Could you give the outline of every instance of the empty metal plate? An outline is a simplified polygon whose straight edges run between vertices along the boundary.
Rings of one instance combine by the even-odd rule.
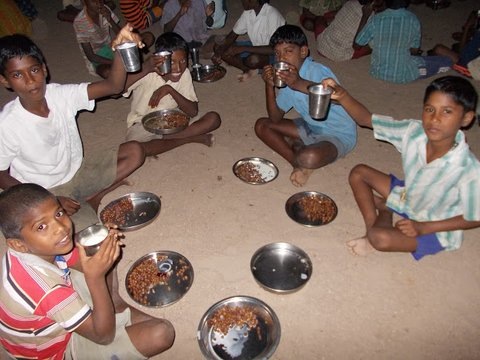
[[[310,278],[312,274],[312,264],[308,255],[301,249],[289,243],[272,243],[258,249],[251,258],[250,267],[255,280],[264,288],[273,292],[282,293],[294,292],[304,286]]]

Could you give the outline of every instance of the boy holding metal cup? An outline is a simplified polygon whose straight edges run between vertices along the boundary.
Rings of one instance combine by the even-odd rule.
[[[138,360],[152,357],[170,348],[174,342],[175,330],[169,321],[152,317],[130,306],[121,299],[118,293],[118,283],[115,272],[115,265],[121,254],[121,233],[116,229],[110,228],[106,237],[96,254],[88,257],[83,246],[74,244],[72,222],[54,194],[37,184],[26,183],[13,186],[0,194],[0,228],[6,239],[7,250],[3,258],[4,277],[0,289],[0,306],[3,310],[0,315],[0,342],[11,358],[50,359],[121,359]]]
[[[335,76],[330,69],[323,65],[314,61],[309,55],[307,39],[300,27],[292,25],[285,25],[278,28],[270,39],[270,45],[274,50],[276,61],[288,63],[288,69],[276,71],[272,65],[264,66],[263,77],[266,89],[266,104],[268,117],[258,119],[255,125],[256,134],[263,142],[287,160],[293,167],[290,179],[294,186],[304,186],[314,170],[327,165],[344,156],[356,146],[356,126],[353,120],[342,107],[335,103],[331,103],[324,118],[319,121],[311,117],[309,110],[309,86],[320,83],[323,79]],[[284,118],[285,113],[293,108],[300,114],[302,118],[292,119]],[[275,86],[274,78],[279,78],[286,86],[279,89]]]

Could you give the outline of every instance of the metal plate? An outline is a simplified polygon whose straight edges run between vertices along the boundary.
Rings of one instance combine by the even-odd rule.
[[[267,359],[271,357],[279,344],[281,333],[280,323],[274,311],[266,304],[260,300],[249,296],[234,296],[220,301],[209,308],[200,321],[197,332],[197,339],[201,350],[204,356],[210,360],[217,360],[230,359],[234,360]],[[212,320],[218,311],[237,311],[238,308],[253,312],[258,324],[253,328],[249,329],[246,324],[240,324],[229,328],[227,334],[223,334],[212,324]]]
[[[278,175],[278,168],[270,161],[263,158],[255,157],[250,157],[239,160],[233,165],[232,169],[235,175],[240,179],[245,182],[249,184],[257,185],[261,184],[265,184],[274,180]]]
[[[334,201],[326,195],[315,191],[306,191],[295,194],[288,199],[285,206],[286,211],[289,217],[298,223],[310,227],[325,225],[334,220],[338,213],[338,209]]]
[[[257,250],[251,258],[250,267],[255,280],[264,288],[273,292],[282,293],[288,293],[296,291],[303,287],[310,278],[312,274],[312,263],[309,257],[303,250],[289,243],[271,243]]]
[[[141,305],[149,307],[162,307],[170,305],[181,299],[189,290],[193,282],[194,274],[192,264],[182,255],[172,251],[155,251],[143,256],[131,266],[126,276],[125,283],[127,292],[134,301]]]
[[[161,202],[158,196],[149,192],[137,192],[127,194],[111,202],[103,208],[100,214],[100,219],[104,224],[108,222],[115,224],[122,230],[134,230],[144,226],[152,222],[160,212]]]
[[[199,68],[198,73],[194,68],[191,72],[192,78],[195,81],[202,83],[209,83],[217,81],[223,78],[226,74],[226,70],[223,66],[219,65],[215,65],[207,64],[208,65],[203,65]]]
[[[171,109],[167,110],[160,110],[152,112],[146,115],[142,119],[142,124],[145,129],[146,130],[152,133],[159,134],[173,134],[181,131],[188,127],[190,119],[187,114],[178,109]],[[168,121],[169,117],[173,116],[177,116],[183,120],[176,126],[171,126]]]

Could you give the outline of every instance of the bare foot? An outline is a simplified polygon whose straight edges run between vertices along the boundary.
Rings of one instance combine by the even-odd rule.
[[[215,138],[213,134],[209,133],[205,134],[199,135],[194,138],[192,142],[194,142],[205,145],[209,147],[211,147],[213,146],[215,142]]]
[[[313,172],[313,169],[296,168],[295,167],[290,176],[290,180],[294,186],[300,187],[306,184],[310,176]]]
[[[242,74],[237,76],[237,78],[239,82],[243,82],[249,79],[255,75],[257,71],[258,70],[250,70],[246,72],[245,72]]]
[[[347,241],[346,245],[347,245],[349,251],[354,255],[362,256],[366,256],[367,255],[375,250],[371,245],[366,236],[363,237]]]

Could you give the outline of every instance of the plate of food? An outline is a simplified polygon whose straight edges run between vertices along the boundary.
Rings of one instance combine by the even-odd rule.
[[[182,111],[178,109],[170,109],[166,110],[160,110],[152,112],[146,115],[142,119],[142,124],[145,129],[146,130],[152,133],[163,135],[166,134],[173,134],[181,131],[188,127],[190,119],[190,117]]]
[[[210,64],[205,64],[197,67],[193,67],[191,73],[193,80],[202,83],[208,83],[217,81],[221,79],[225,76],[226,72],[226,68],[220,65]]]
[[[148,307],[164,307],[172,304],[180,300],[188,291],[193,283],[194,275],[193,268],[190,262],[182,255],[176,252],[170,251],[155,251],[140,257],[130,268],[127,273],[125,281],[126,289],[129,296],[138,304]]]
[[[161,202],[158,196],[149,192],[135,192],[124,195],[117,199],[112,201],[104,207],[100,213],[100,219],[103,224],[116,224],[120,230],[134,230],[147,225],[153,221],[159,214],[161,207]]]
[[[330,197],[322,193],[314,191],[303,191],[305,192],[300,192],[293,195],[287,200],[285,207],[287,213],[290,218],[300,224],[310,227],[325,225],[333,221],[337,215],[338,211],[336,204]]]
[[[271,357],[279,344],[281,333],[280,322],[274,311],[262,301],[253,297],[245,296],[234,296],[222,300],[211,306],[206,312],[200,321],[197,332],[197,339],[201,350],[206,359],[213,360],[234,359],[232,360],[267,359]]]
[[[270,182],[274,180],[278,175],[278,168],[270,161],[263,158],[257,157],[249,157],[237,161],[233,166],[233,171],[236,176],[243,181],[249,184],[257,185],[261,184],[265,184]]]
[[[250,266],[252,274],[257,282],[265,289],[277,293],[290,293],[298,290],[306,284],[312,275],[312,263],[306,252],[294,245],[287,243],[276,242],[263,246],[256,251],[251,259]]]

